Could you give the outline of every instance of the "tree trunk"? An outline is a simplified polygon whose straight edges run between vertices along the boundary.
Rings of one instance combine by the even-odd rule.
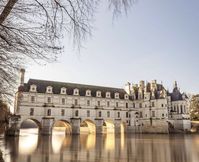
[[[6,19],[10,13],[13,8],[15,4],[18,0],[8,0],[8,1],[1,14],[0,15],[0,24],[4,24],[3,23]]]

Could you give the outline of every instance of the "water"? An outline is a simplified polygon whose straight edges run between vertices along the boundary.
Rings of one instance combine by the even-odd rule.
[[[50,137],[48,136],[38,136],[37,131],[30,129],[32,130],[22,130],[20,137],[15,138],[11,137],[6,139],[0,138],[0,148],[3,152],[3,157],[6,162],[63,162],[67,161],[74,162],[78,161],[85,162],[155,162],[199,162],[199,135],[157,135],[153,134],[139,135],[128,135],[120,134],[122,135],[107,134],[103,135],[85,134],[73,136],[65,136],[62,131],[58,131]]]

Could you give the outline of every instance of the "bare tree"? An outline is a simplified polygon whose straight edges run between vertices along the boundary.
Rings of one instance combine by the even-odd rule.
[[[0,97],[4,98],[12,95],[16,84],[16,70],[31,60],[38,62],[44,61],[50,62],[55,61],[63,49],[63,45],[61,41],[66,32],[70,41],[71,39],[76,48],[80,48],[82,42],[91,34],[92,28],[92,21],[96,10],[100,3],[107,1],[114,15],[119,15],[122,11],[126,12],[128,8],[134,0],[1,0],[0,3]]]

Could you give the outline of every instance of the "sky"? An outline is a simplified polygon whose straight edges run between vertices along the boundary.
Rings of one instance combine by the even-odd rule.
[[[199,93],[199,74],[198,70],[199,64],[199,0],[137,0],[138,2],[132,6],[127,15],[123,14],[118,18],[113,20],[112,14],[109,10],[108,6],[104,4],[99,8],[95,17],[94,28],[92,33],[92,37],[87,39],[79,53],[73,50],[72,45],[68,43],[68,40],[64,39],[65,50],[55,63],[50,63],[42,66],[32,62],[26,66],[25,82],[27,82],[29,78],[67,82],[72,82],[86,84],[105,86],[116,87],[123,88],[126,82],[137,83],[141,80],[150,81],[156,79],[159,83],[162,82],[166,89],[172,90],[173,84],[176,79],[181,91],[189,93]]]

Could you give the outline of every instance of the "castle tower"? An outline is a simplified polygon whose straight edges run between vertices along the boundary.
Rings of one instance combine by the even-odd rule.
[[[22,68],[20,71],[20,86],[24,86],[24,81],[25,73],[25,69]]]

